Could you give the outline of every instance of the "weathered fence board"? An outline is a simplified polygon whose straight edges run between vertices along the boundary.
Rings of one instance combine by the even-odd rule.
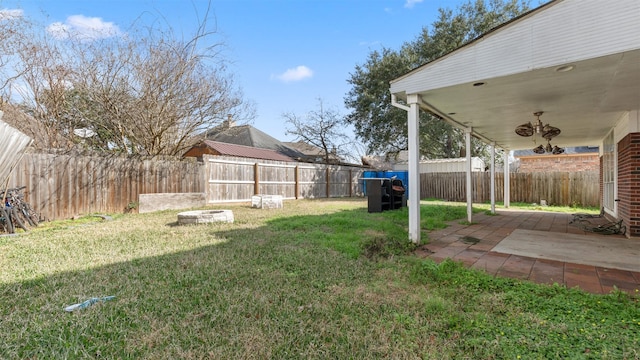
[[[25,198],[44,219],[62,219],[90,213],[114,213],[126,211],[137,204],[139,194],[150,193],[203,192],[204,187],[203,166],[195,162],[155,160],[135,160],[118,157],[90,157],[44,154],[26,154],[10,175],[8,187],[26,186]]]
[[[539,203],[544,200],[551,205],[561,205],[565,206],[578,205],[600,207],[599,188],[599,172],[544,172],[542,173],[510,173],[510,200],[514,202]],[[433,198],[451,201],[466,201],[466,174],[462,172],[454,173],[437,173],[421,174],[421,186],[420,190],[421,198]],[[480,203],[490,201],[490,172],[476,172],[472,174],[473,188],[473,202]],[[504,173],[496,173],[495,179],[496,201],[502,201],[504,192]]]
[[[361,179],[365,168],[354,166],[345,166],[287,162],[232,157],[206,156],[202,157],[206,167],[208,203],[214,203],[232,201],[250,201],[253,195],[280,195],[286,199],[361,196],[363,192]]]
[[[360,167],[272,161],[242,158],[204,156],[204,162],[160,160],[138,160],[116,157],[89,157],[26,153],[9,177],[8,187],[26,186],[26,200],[46,219],[62,219],[90,213],[116,213],[126,211],[135,206],[140,194],[173,193],[206,193],[207,203],[250,201],[253,195],[280,195],[287,199],[363,196],[363,172],[368,169]],[[570,173],[510,173],[511,201],[534,202],[545,200],[550,204],[599,206],[599,172]],[[421,175],[421,198],[435,198],[465,202],[466,173],[433,173]],[[488,202],[490,198],[490,173],[472,173],[474,202]],[[496,201],[503,201],[503,173],[496,173]]]

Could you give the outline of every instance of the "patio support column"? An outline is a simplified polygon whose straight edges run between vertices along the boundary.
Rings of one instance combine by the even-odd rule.
[[[408,187],[410,194],[408,199],[409,221],[409,238],[413,243],[420,244],[420,193],[419,148],[419,99],[417,94],[407,95],[407,104],[409,105],[408,116]]]
[[[491,154],[490,177],[490,192],[491,210],[491,214],[495,214],[495,148],[496,144],[494,141],[491,145]]]
[[[503,151],[504,183],[504,206],[505,208],[509,208],[510,204],[510,174],[508,156],[508,152],[505,148]]]
[[[473,200],[472,187],[472,179],[471,172],[472,168],[471,161],[471,138],[472,128],[465,128],[465,135],[466,173],[466,187],[467,209],[467,218],[469,223],[473,222],[472,221],[472,204]]]

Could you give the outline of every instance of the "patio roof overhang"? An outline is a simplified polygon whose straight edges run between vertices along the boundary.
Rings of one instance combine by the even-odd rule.
[[[394,105],[407,111],[408,117],[409,169],[409,188],[419,188],[419,158],[418,109],[431,112],[465,131],[466,146],[470,148],[470,136],[475,136],[496,147],[508,150],[530,149],[547,143],[542,137],[523,137],[516,134],[514,129],[519,125],[535,121],[534,113],[542,111],[541,121],[560,129],[561,133],[552,140],[552,145],[561,146],[600,145],[604,137],[625,117],[636,131],[640,131],[640,12],[640,2],[636,0],[617,0],[611,3],[598,0],[554,0],[478,38],[466,45],[391,82],[390,89]],[[416,243],[420,242],[420,208],[418,196],[409,199],[409,238]],[[470,168],[467,172],[467,204],[468,222],[472,221]],[[505,206],[509,201],[509,178],[505,176]],[[495,207],[492,188],[492,209]]]
[[[535,120],[534,112],[543,111],[542,122],[560,128],[562,133],[551,141],[561,147],[572,146],[597,145],[624,115],[630,111],[640,109],[640,24],[640,2],[633,0],[622,0],[606,3],[596,0],[565,0],[551,2],[443,57],[425,65],[391,82],[391,94],[401,103],[406,103],[408,95],[418,95],[420,110],[431,112],[460,128],[472,128],[472,134],[501,148],[511,150],[530,149],[547,141],[539,137],[520,137],[515,132],[515,126]]]

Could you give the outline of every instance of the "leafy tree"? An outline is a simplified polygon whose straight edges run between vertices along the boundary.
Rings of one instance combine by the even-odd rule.
[[[381,52],[375,51],[369,54],[367,61],[364,65],[358,65],[348,81],[352,86],[345,99],[345,106],[354,110],[344,118],[347,123],[353,125],[357,136],[365,142],[371,152],[396,152],[407,148],[407,117],[406,112],[391,106],[391,97],[389,91],[389,81],[407,72],[411,67],[409,59],[394,51],[384,48]]]
[[[318,99],[318,109],[310,111],[304,116],[297,115],[293,113],[285,113],[282,115],[288,125],[285,133],[296,136],[296,142],[301,140],[308,144],[312,145],[321,149],[324,159],[324,163],[329,164],[338,162],[337,156],[344,155],[345,148],[348,143],[348,139],[345,134],[340,131],[343,125],[343,121],[342,117],[337,110],[324,107],[322,99]]]
[[[488,0],[467,1],[455,11],[448,9],[439,9],[439,16],[430,29],[425,27],[416,39],[406,43],[397,51],[387,48],[371,52],[363,65],[356,65],[355,70],[347,81],[353,86],[345,97],[345,106],[352,111],[344,118],[346,122],[354,127],[358,139],[367,144],[369,151],[377,154],[394,153],[408,148],[407,137],[407,117],[406,112],[391,105],[391,95],[389,91],[389,82],[413,69],[438,58],[454,50],[494,27],[511,19],[528,9],[528,2],[513,0]],[[464,133],[430,114],[421,111],[419,125],[421,154],[428,158],[445,158],[458,157],[464,154]],[[472,139],[472,155],[487,158],[487,146],[477,139]]]

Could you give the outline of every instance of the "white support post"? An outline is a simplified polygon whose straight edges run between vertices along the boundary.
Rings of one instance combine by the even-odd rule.
[[[508,151],[505,149],[503,153],[504,173],[504,206],[505,208],[509,208],[510,204],[510,177],[509,162],[509,158]]]
[[[491,151],[490,182],[490,192],[491,210],[491,214],[495,214],[496,213],[495,208],[495,146],[495,142],[494,141],[491,145]]]
[[[472,168],[471,159],[471,138],[472,128],[466,128],[465,131],[466,158],[466,187],[467,209],[467,218],[469,223],[472,223],[472,204],[473,200],[472,185],[472,179],[471,172]]]
[[[407,95],[407,103],[410,108],[408,112],[408,177],[409,181],[408,185],[409,193],[408,203],[409,213],[409,238],[413,243],[420,244],[420,193],[419,150],[419,103],[418,95]]]

